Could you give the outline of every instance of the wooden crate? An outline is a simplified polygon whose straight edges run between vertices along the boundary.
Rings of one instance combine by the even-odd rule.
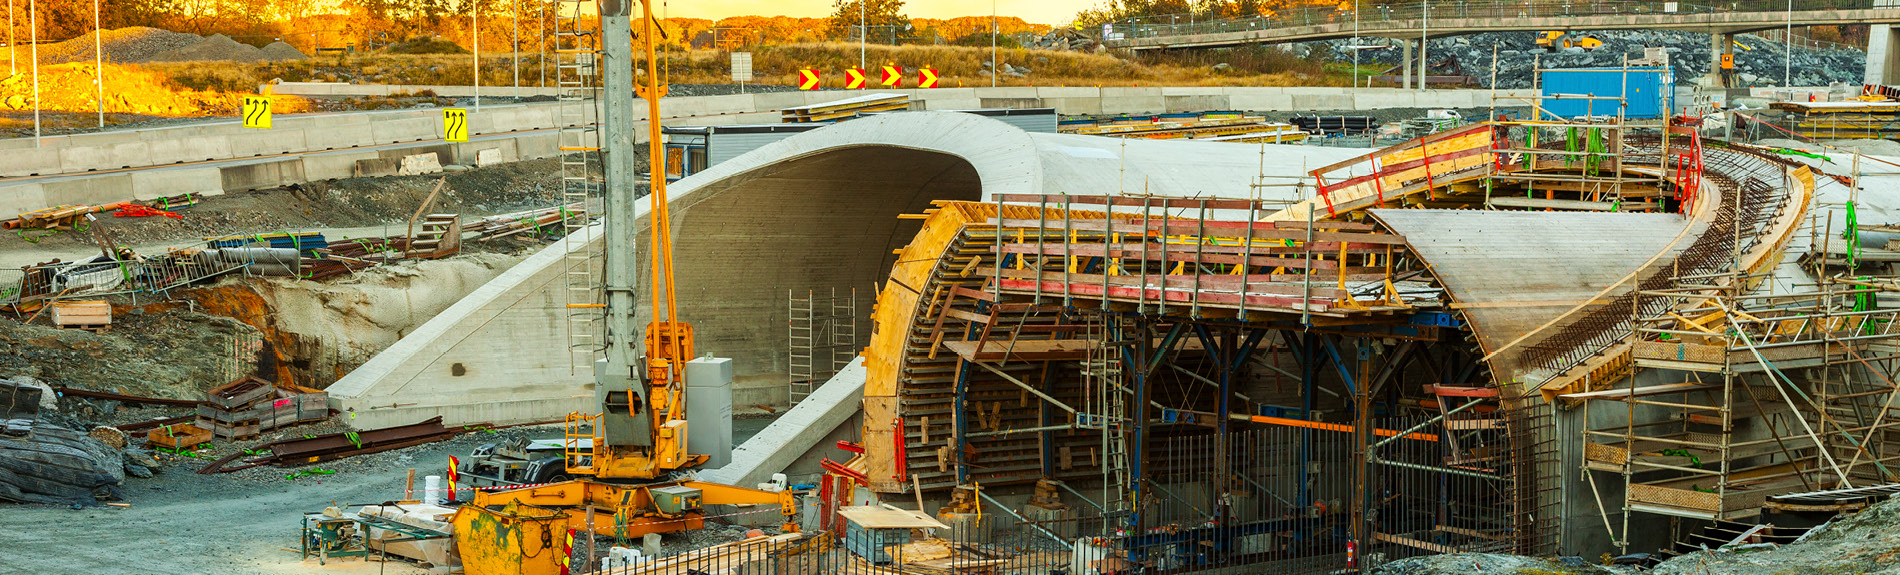
[[[108,302],[100,300],[83,300],[81,301],[59,301],[52,304],[51,316],[54,325],[64,328],[86,328],[95,329],[107,327],[111,324],[112,312]]]
[[[246,439],[258,436],[261,431],[258,420],[238,421],[222,421],[210,419],[200,415],[197,420],[196,425],[207,429],[206,434],[228,439]]]
[[[235,410],[248,407],[272,394],[273,385],[269,382],[254,376],[247,376],[208,391],[208,401],[225,410]]]
[[[153,447],[162,447],[172,449],[181,449],[194,447],[212,440],[213,436],[212,431],[192,424],[181,423],[173,425],[157,427],[149,431],[147,436],[148,444]]]

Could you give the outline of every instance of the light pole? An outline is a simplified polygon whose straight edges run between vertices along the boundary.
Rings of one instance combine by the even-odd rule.
[[[1784,87],[1792,87],[1791,78],[1791,63],[1793,46],[1792,37],[1792,0],[1787,1],[1786,21],[1784,31]]]
[[[539,50],[538,65],[540,69],[541,78],[540,83],[541,88],[547,88],[546,61],[546,40],[547,34],[546,23],[546,19],[548,0],[539,0],[540,8],[540,16],[537,31],[537,35],[539,39]]]
[[[40,107],[40,90],[37,66],[37,21],[36,0],[29,0],[30,43],[31,71],[33,78],[34,125],[35,141],[35,148],[41,146],[42,128]]]
[[[1358,0],[1354,0],[1353,7],[1353,39],[1352,44],[1353,60],[1352,81],[1355,88],[1360,87],[1357,80],[1360,62],[1360,47],[1361,41],[1359,35],[1360,20],[1359,5]]]
[[[862,70],[866,69],[865,44],[867,33],[865,14],[865,3],[869,0],[858,0],[860,11],[860,64],[859,69]]]
[[[473,73],[472,84],[474,92],[474,109],[479,113],[481,104],[480,95],[481,80],[480,75],[479,14],[480,0],[471,0],[471,32],[473,51]]]
[[[8,19],[9,23],[8,32],[10,75],[17,75],[17,48],[15,40],[14,0],[8,0]]]
[[[1428,83],[1427,75],[1429,68],[1427,55],[1428,49],[1429,17],[1429,0],[1423,0],[1422,4],[1421,21],[1421,42],[1419,48],[1419,91],[1425,91]]]
[[[513,0],[513,29],[511,41],[511,61],[513,69],[515,96],[520,97],[520,60],[519,53],[520,49],[519,40],[520,0]]]
[[[94,0],[95,46],[95,75],[96,97],[98,116],[98,127],[105,128],[105,119],[103,113],[104,104],[103,95],[103,79],[102,34],[100,26],[100,5],[99,0]]]
[[[997,37],[998,31],[996,1],[992,0],[992,54],[991,69],[992,87],[998,86],[998,78],[1002,72],[998,64],[997,51]]]

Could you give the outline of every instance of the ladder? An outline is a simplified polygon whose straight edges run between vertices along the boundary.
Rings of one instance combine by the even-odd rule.
[[[1102,433],[1102,468],[1104,487],[1103,511],[1110,516],[1123,516],[1132,509],[1129,499],[1130,465],[1130,453],[1127,445],[1130,429],[1127,411],[1128,392],[1123,382],[1123,366],[1116,349],[1102,344],[1107,338],[1107,332],[1094,332],[1095,322],[1090,322],[1091,327],[1089,336],[1094,342],[1081,366],[1086,392],[1093,394],[1094,401],[1087,403],[1095,413],[1077,415],[1077,427],[1099,429]]]
[[[814,303],[815,298],[808,292],[808,298],[797,298],[793,290],[788,290],[788,340],[789,348],[788,357],[789,403],[795,406],[811,393],[815,386],[816,368],[814,360],[817,333],[818,329]]]
[[[591,225],[593,216],[602,212],[604,180],[600,163],[601,140],[598,89],[599,34],[586,14],[595,0],[560,0],[557,5],[555,36],[557,98],[559,102],[557,147],[562,184],[561,222],[564,234],[564,299],[571,374],[589,373],[606,344],[603,329],[605,310],[601,281],[597,276],[601,250],[591,245],[600,233]]]

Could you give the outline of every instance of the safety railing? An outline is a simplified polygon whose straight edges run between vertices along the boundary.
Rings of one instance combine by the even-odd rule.
[[[1707,2],[1660,2],[1625,0],[1595,1],[1555,1],[1460,0],[1448,2],[1414,3],[1400,5],[1360,5],[1359,24],[1364,29],[1384,28],[1382,23],[1428,19],[1469,19],[1701,14],[1743,12],[1770,12],[1871,9],[1879,7],[1874,0],[1797,0],[1792,3],[1768,1]],[[1109,40],[1118,40],[1241,32],[1289,27],[1354,22],[1352,9],[1340,9],[1331,4],[1276,11],[1259,17],[1209,20],[1193,14],[1167,14],[1112,22]]]

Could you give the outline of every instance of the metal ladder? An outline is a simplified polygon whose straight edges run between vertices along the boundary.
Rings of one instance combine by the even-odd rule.
[[[1130,479],[1129,451],[1127,445],[1129,429],[1126,387],[1123,383],[1123,365],[1115,349],[1101,344],[1107,337],[1107,333],[1090,333],[1094,342],[1081,366],[1086,388],[1096,395],[1092,404],[1095,414],[1080,414],[1076,426],[1102,430],[1102,469],[1104,485],[1103,511],[1112,516],[1124,515],[1130,510],[1128,486]]]
[[[817,322],[814,303],[816,298],[809,291],[807,298],[797,298],[793,290],[788,290],[788,357],[789,403],[795,406],[811,393],[816,385],[814,381],[816,374],[814,359],[817,331]]]
[[[555,46],[560,129],[557,142],[562,183],[562,208],[564,289],[571,374],[590,373],[597,357],[605,348],[603,328],[605,309],[601,280],[596,276],[601,252],[590,246],[599,234],[591,225],[593,216],[602,212],[604,181],[600,165],[601,137],[597,94],[599,53],[598,32],[583,15],[595,0],[561,0],[557,3]]]

